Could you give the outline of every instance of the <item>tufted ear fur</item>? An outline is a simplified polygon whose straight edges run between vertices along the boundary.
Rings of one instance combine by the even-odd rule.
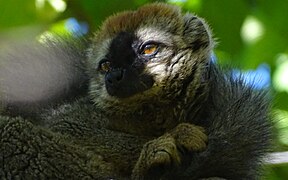
[[[213,48],[213,41],[212,37],[211,32],[208,26],[204,20],[194,15],[188,13],[186,14],[185,14],[183,18],[184,22],[184,27],[183,36],[184,40],[187,44],[187,45],[193,49],[193,51],[197,51],[201,49],[205,49],[210,50]]]

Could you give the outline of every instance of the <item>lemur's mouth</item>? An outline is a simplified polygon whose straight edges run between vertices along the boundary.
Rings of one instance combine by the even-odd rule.
[[[139,93],[143,92],[149,89],[153,86],[154,82],[153,77],[150,75],[145,74],[139,75],[141,76],[134,74],[130,69],[126,69],[124,70],[120,70],[114,71],[108,74],[106,74],[105,79],[105,83],[106,89],[109,95],[120,98],[127,98]]]

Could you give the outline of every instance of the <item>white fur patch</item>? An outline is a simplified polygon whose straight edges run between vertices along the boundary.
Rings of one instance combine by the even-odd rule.
[[[164,41],[166,45],[173,45],[173,42],[171,38],[170,39],[171,34],[164,31],[158,28],[154,27],[144,26],[145,27],[140,27],[136,32],[136,36],[143,41],[151,41],[162,42]]]

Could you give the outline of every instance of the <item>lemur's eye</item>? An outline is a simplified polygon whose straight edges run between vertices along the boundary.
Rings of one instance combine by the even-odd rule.
[[[158,50],[159,45],[154,43],[150,43],[145,45],[142,47],[142,54],[148,56],[156,54]]]
[[[99,69],[100,71],[105,72],[109,72],[111,68],[111,63],[109,61],[105,61],[101,63],[100,62]]]

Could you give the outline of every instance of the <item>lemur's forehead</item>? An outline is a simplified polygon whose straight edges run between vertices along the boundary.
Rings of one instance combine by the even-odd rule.
[[[98,60],[103,59],[109,51],[112,41],[120,34],[124,32],[131,33],[138,39],[141,41],[149,41],[149,40],[162,42],[164,41],[166,45],[170,45],[173,43],[171,37],[177,35],[181,35],[183,31],[184,22],[182,13],[178,7],[166,4],[158,3],[153,3],[142,7],[135,11],[128,11],[117,14],[110,17],[104,22],[99,31],[95,34],[94,41],[95,43],[92,49]]]
[[[140,8],[136,11],[128,11],[121,13],[115,15],[108,18],[103,24],[98,35],[97,39],[104,39],[114,37],[121,32],[131,32],[136,33],[135,31],[144,27],[149,27],[151,31],[154,28],[160,29],[167,32],[174,33],[181,33],[182,28],[183,24],[182,16],[179,8],[170,5],[164,4],[155,3],[153,4],[147,5]]]
[[[172,46],[173,44],[173,35],[175,34],[171,34],[171,33],[164,30],[158,27],[150,26],[146,26],[138,28],[136,32],[135,31],[135,36],[143,42],[148,41],[160,42],[163,43],[168,46]]]

